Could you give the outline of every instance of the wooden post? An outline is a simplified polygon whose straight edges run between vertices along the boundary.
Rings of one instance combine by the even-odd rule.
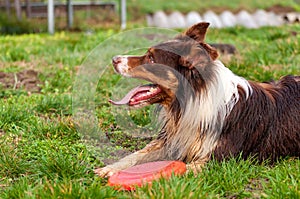
[[[72,0],[67,0],[67,27],[70,29],[72,27],[73,23],[73,9]]]
[[[26,14],[27,18],[30,18],[31,16],[31,9],[30,0],[25,0],[26,6]]]
[[[120,8],[121,12],[121,29],[125,29],[126,27],[126,0],[121,0],[121,10]]]
[[[20,0],[15,0],[15,7],[17,19],[20,20],[22,19],[22,15],[21,10]]]
[[[48,14],[48,31],[50,34],[54,34],[54,30],[55,24],[54,26],[55,21],[54,14],[54,0],[48,0],[48,4],[47,8]]]

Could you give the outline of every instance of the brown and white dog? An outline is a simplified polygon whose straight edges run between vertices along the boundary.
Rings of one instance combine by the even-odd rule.
[[[253,155],[260,161],[267,159],[274,161],[280,157],[289,156],[300,157],[300,76],[285,76],[277,82],[261,83],[249,81],[234,74],[217,59],[218,55],[217,50],[204,42],[205,36],[209,23],[200,23],[191,27],[184,33],[171,40],[159,44],[149,48],[146,54],[142,56],[115,56],[112,61],[116,71],[123,76],[148,80],[151,84],[137,87],[131,91],[121,100],[117,102],[112,101],[113,104],[121,105],[125,104],[132,107],[139,107],[157,103],[162,107],[162,127],[156,139],[149,143],[145,148],[130,155],[111,165],[94,170],[99,176],[109,176],[118,171],[140,163],[162,160],[180,160],[186,162],[189,169],[196,171],[202,167],[205,163],[213,157],[219,161],[231,157],[242,155],[243,159]]]

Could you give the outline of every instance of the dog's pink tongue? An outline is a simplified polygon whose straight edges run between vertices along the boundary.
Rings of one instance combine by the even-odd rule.
[[[129,104],[130,100],[135,94],[139,92],[147,91],[152,87],[148,86],[139,86],[135,88],[130,91],[127,94],[124,98],[119,101],[117,101],[109,100],[109,102],[115,105],[122,105]]]

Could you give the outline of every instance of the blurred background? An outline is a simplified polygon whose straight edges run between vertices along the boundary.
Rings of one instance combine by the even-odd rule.
[[[95,177],[93,170],[119,159],[125,155],[144,147],[159,132],[152,128],[154,111],[150,106],[143,109],[129,110],[125,107],[114,107],[107,100],[118,100],[134,87],[130,78],[124,78],[114,72],[111,62],[112,57],[119,54],[138,54],[146,52],[147,48],[155,43],[171,38],[187,26],[202,21],[210,21],[210,29],[206,39],[207,43],[220,45],[220,60],[236,74],[253,81],[263,81],[276,80],[287,74],[300,75],[300,27],[299,22],[300,0],[186,0],[182,1],[158,0],[0,0],[0,199],[35,198],[189,198],[267,198],[300,198],[300,161],[293,158],[289,158],[271,166],[254,164],[254,159],[243,161],[233,159],[220,163],[211,161],[198,177],[192,175],[164,182],[153,189],[144,188],[136,192],[118,192],[106,186],[108,180]],[[87,116],[88,123],[78,119],[81,113]],[[134,129],[148,130],[146,137]],[[144,28],[150,26],[167,28]],[[88,129],[90,123],[96,127]]]
[[[124,6],[123,21],[127,28],[150,26],[154,26],[170,28],[182,28],[196,22],[203,20],[211,22],[213,27],[220,28],[231,26],[240,25],[250,28],[256,28],[262,26],[277,26],[286,23],[299,23],[300,17],[300,8],[299,1],[295,0],[273,0],[265,1],[255,0],[251,1],[247,0],[233,0],[229,1],[219,0],[192,0],[180,1],[158,0],[53,0],[47,1],[43,0],[0,0],[0,30],[1,34],[14,34],[48,32],[49,14],[48,16],[49,2],[53,2],[53,8],[55,31],[65,30],[74,31],[95,31],[99,29],[118,29],[121,27],[122,15],[122,5]],[[124,23],[122,28],[125,28]]]

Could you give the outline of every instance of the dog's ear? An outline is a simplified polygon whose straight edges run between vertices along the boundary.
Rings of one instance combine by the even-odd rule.
[[[207,44],[204,42],[206,33],[209,26],[209,23],[203,22],[196,24],[191,27],[183,33],[183,36],[187,36],[192,39],[199,43],[208,53],[210,56],[212,60],[216,60],[218,56],[218,53],[216,49],[208,44]]]
[[[209,23],[205,22],[201,22],[201,23],[196,24],[191,27],[188,29],[183,33],[184,35],[189,37],[197,41],[198,42],[204,42],[205,37],[207,30],[209,26]]]
[[[212,60],[216,60],[218,56],[218,53],[216,49],[212,47],[208,44],[204,43],[200,43],[196,45],[194,45],[184,54],[179,58],[179,63],[180,65],[188,68],[191,69],[197,66],[198,67],[204,67],[208,65],[208,63],[212,61]]]
[[[219,55],[216,49],[208,44],[204,43],[200,43],[201,46],[207,51],[210,56],[212,60],[216,60],[217,59]]]
[[[179,64],[184,67],[186,67],[190,69],[192,69],[196,67],[204,67],[208,65],[212,58],[209,52],[210,51],[205,48],[209,46],[206,46],[205,43],[203,47],[201,43],[200,45],[193,46],[190,50],[186,55],[182,55],[179,59]]]

